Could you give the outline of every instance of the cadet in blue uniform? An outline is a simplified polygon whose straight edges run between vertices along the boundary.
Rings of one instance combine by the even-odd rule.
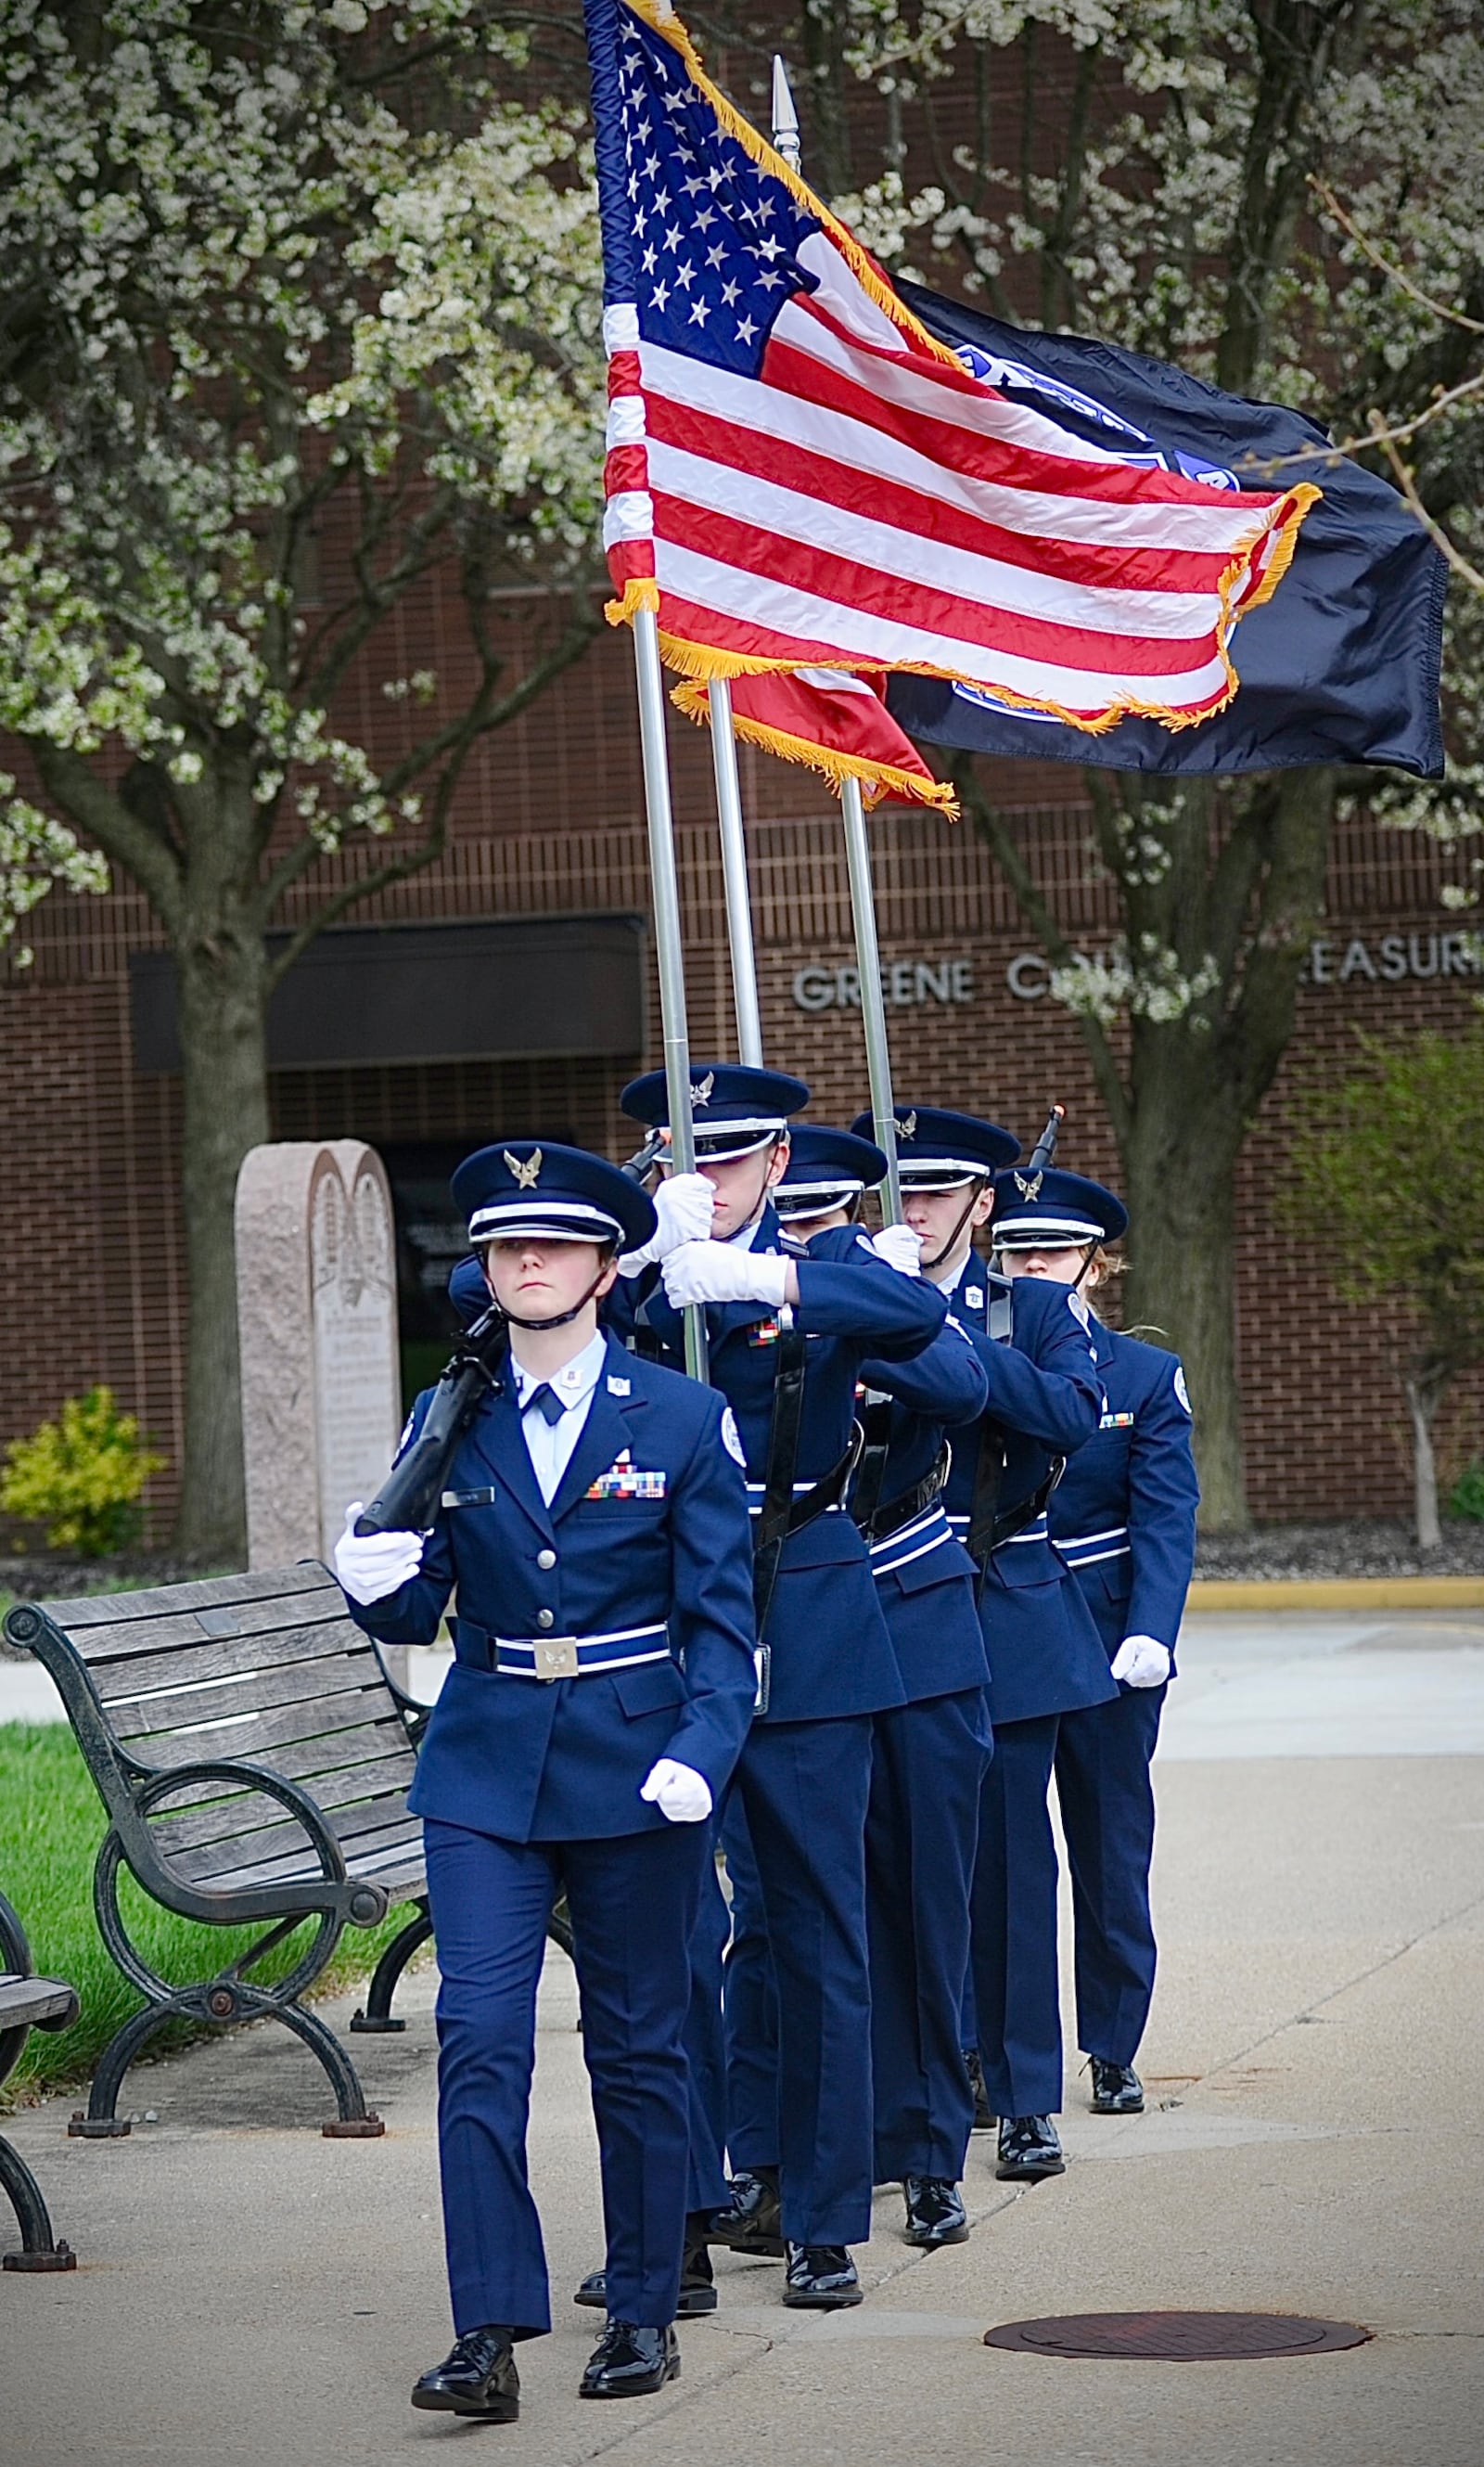
[[[978,2044],[988,2096],[1001,2125],[998,2173],[1030,2182],[1064,2165],[1051,2116],[1061,2107],[1062,2082],[1056,1941],[1057,1867],[1047,1801],[1058,1726],[1065,1713],[1116,1695],[1097,1631],[1077,1587],[1048,1541],[1046,1505],[1058,1462],[1085,1444],[1099,1425],[1101,1395],[1082,1297],[1031,1280],[1012,1283],[986,1270],[972,1248],[975,1232],[989,1222],[995,1204],[994,1173],[1019,1155],[1019,1143],[998,1125],[940,1109],[899,1107],[899,1159],[907,1221],[923,1238],[923,1274],[944,1288],[989,1377],[989,1405],[976,1432],[957,1436],[947,1497],[949,1520],[984,1572],[978,1605],[990,1669],[988,1702],[996,1747],[981,1791],[972,1909],[972,1970]]]
[[[1141,2112],[1144,2094],[1133,2066],[1150,2009],[1157,1958],[1148,1893],[1156,1812],[1150,1769],[1195,1555],[1198,1483],[1191,1444],[1190,1406],[1180,1363],[1172,1353],[1102,1326],[1093,1317],[1092,1337],[1106,1398],[1099,1434],[1076,1454],[1050,1503],[1051,1537],[1076,1576],[1097,1626],[1120,1692],[1113,1700],[1064,1715],[1055,1751],[1055,1776],[1072,1881],[1078,2045],[1091,2060],[1093,2113],[1118,2115]],[[1074,1174],[1051,1169],[1033,1197],[1004,1189],[995,1222],[997,1259],[1007,1274],[1092,1291],[1103,1275],[1101,1249],[1125,1232],[1127,1213],[1114,1194]]]
[[[808,1100],[804,1084],[782,1074],[704,1063],[691,1068],[699,1171],[658,1194],[662,1220],[688,1206],[694,1184],[710,1190],[712,1238],[672,1240],[666,1223],[627,1292],[639,1338],[645,1324],[672,1360],[681,1358],[683,1304],[706,1303],[711,1382],[728,1397],[740,1430],[754,1514],[759,1622],[758,1709],[736,1780],[755,1861],[779,2003],[780,2212],[764,2184],[715,2223],[719,2241],[747,2243],[779,2233],[788,2250],[784,2303],[825,2309],[861,2300],[849,2247],[868,2237],[873,2161],[864,1846],[874,1716],[904,1698],[865,1542],[841,1505],[855,1460],[854,1388],[864,1360],[909,1361],[930,1345],[947,1316],[941,1296],[879,1259],[864,1234],[850,1228],[824,1236],[805,1256],[785,1241],[770,1193],[788,1164],[788,1119]],[[652,1128],[666,1121],[665,1080],[656,1072],[624,1091],[623,1109]]]
[[[969,2229],[959,2187],[973,2119],[973,2102],[960,2047],[960,2005],[970,1940],[970,1900],[980,1790],[991,1745],[985,1695],[989,1674],[977,1603],[977,1570],[947,1522],[943,1500],[952,1457],[951,1433],[978,1422],[988,1403],[989,1380],[968,1337],[950,1320],[927,1350],[906,1365],[864,1363],[866,1444],[850,1505],[870,1547],[872,1568],[907,1701],[875,1716],[866,1853],[876,2180],[904,2184],[907,2242],[928,2250],[965,2239]],[[886,1156],[863,1136],[807,1127],[798,1133],[776,1200],[786,1225],[807,1241],[852,1221],[866,1188],[885,1179]],[[901,1225],[876,1235],[874,1247],[911,1276],[920,1275],[918,1236]]]
[[[499,2422],[519,2412],[513,2344],[551,2327],[546,2266],[525,2158],[538,1976],[552,1898],[567,1893],[602,2165],[609,2322],[581,2384],[583,2396],[617,2397],[658,2389],[680,2369],[674,2330],[686,2196],[688,2082],[683,2034],[690,1991],[689,1942],[711,1838],[708,1819],[728,1784],[751,1719],[754,1679],[751,1546],[740,1451],[720,1397],[631,1355],[596,1327],[597,1303],[617,1277],[616,1254],[654,1235],[651,1201],[614,1167],[578,1150],[522,1139],[467,1158],[452,1183],[510,1338],[505,1368],[461,1441],[432,1531],[356,1537],[352,1506],[334,1561],[357,1622],[384,1641],[431,1641],[456,1585],[455,1663],[430,1721],[410,1802],[425,1821],[429,1891],[439,1962],[439,2138],[447,2257],[457,2340],[452,2354],[416,2385],[414,2406]],[[432,1392],[417,1399],[409,1437],[426,1412]]]

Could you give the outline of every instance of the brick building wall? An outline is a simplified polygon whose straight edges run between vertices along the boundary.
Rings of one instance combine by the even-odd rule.
[[[0,1284],[0,1438],[27,1429],[94,1379],[106,1379],[173,1461],[151,1494],[158,1523],[169,1520],[180,1443],[184,1303],[178,1199],[179,1083],[134,1067],[128,1005],[128,954],[161,939],[140,895],[122,885],[106,899],[51,898],[33,919],[34,966],[0,978],[0,1138],[4,1142],[8,1273]],[[1390,1321],[1338,1305],[1325,1280],[1323,1243],[1274,1227],[1289,1093],[1299,1078],[1346,1065],[1356,1028],[1462,1024],[1477,982],[1461,972],[1463,942],[1438,906],[1438,861],[1427,843],[1356,823],[1337,832],[1321,979],[1302,992],[1295,1040],[1241,1170],[1237,1310],[1251,1504],[1260,1520],[1406,1512],[1409,1465]],[[890,1013],[897,1093],[990,1113],[1033,1139],[1052,1094],[1068,1102],[1067,1163],[1117,1183],[1116,1157],[1075,1024],[1044,995],[1032,939],[984,849],[965,826],[889,808],[871,823],[882,953],[908,1002]],[[356,924],[648,910],[633,689],[625,639],[607,636],[525,720],[487,741],[465,781],[448,849],[438,866],[351,913]],[[860,1014],[833,997],[853,955],[839,812],[813,776],[742,749],[766,1051],[816,1087],[815,1117],[840,1121],[867,1100]],[[477,1143],[494,1133],[566,1133],[620,1156],[634,1143],[617,1106],[624,1079],[660,1059],[658,996],[651,985],[646,1052],[274,1072],[275,1135]],[[697,1054],[734,1052],[708,740],[677,719],[672,740],[692,1048]],[[1001,789],[1057,915],[1088,949],[1109,937],[1113,915],[1089,857],[1075,769],[1004,765]],[[1450,1408],[1440,1438],[1445,1471],[1484,1450],[1484,1386],[1473,1384]],[[357,682],[355,720],[384,754],[408,723],[368,678]],[[293,895],[289,923],[375,850],[345,855]],[[386,672],[429,657],[415,609]]]

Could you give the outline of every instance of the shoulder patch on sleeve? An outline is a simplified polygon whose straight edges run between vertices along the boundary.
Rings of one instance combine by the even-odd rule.
[[[1174,1393],[1181,1407],[1189,1416],[1193,1414],[1182,1366],[1178,1362],[1175,1368],[1173,1381]]]
[[[1068,1308],[1085,1332],[1091,1337],[1091,1312],[1085,1297],[1078,1291],[1068,1288],[1067,1295]]]
[[[727,1451],[738,1464],[745,1467],[746,1459],[733,1411],[729,1405],[724,1410],[721,1421],[721,1436]]]

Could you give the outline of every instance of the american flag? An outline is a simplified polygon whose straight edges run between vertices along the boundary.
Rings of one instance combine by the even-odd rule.
[[[933,337],[893,293],[886,275],[708,80],[668,0],[586,0],[605,269],[605,335],[610,366],[605,540],[619,619],[655,607],[665,661],[693,679],[781,668],[907,669],[961,680],[1089,729],[1138,712],[1180,728],[1221,708],[1236,688],[1225,644],[1237,616],[1271,593],[1315,488],[1248,493],[1128,462],[1005,396]]]

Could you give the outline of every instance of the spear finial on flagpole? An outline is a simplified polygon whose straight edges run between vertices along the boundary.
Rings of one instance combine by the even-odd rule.
[[[772,96],[771,112],[773,143],[776,150],[796,172],[801,169],[801,152],[798,119],[782,56],[775,54],[772,66]]]

